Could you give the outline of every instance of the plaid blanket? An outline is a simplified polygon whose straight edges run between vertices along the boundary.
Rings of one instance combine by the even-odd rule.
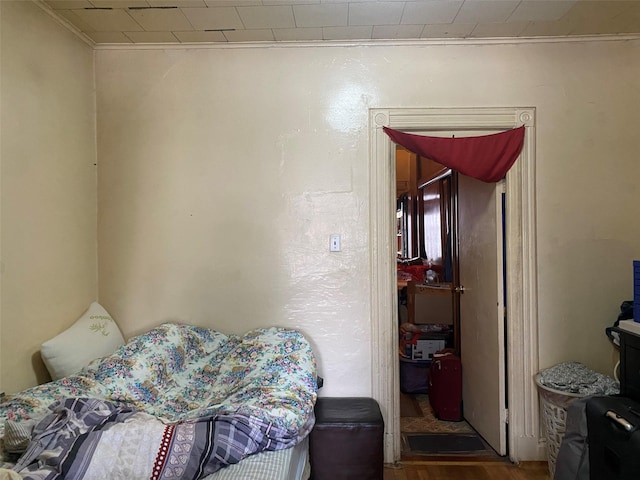
[[[52,406],[52,413],[39,422],[34,431],[31,443],[14,468],[26,479],[41,480],[68,479],[144,479],[161,480],[202,478],[257,451],[277,449],[280,436],[284,433],[278,427],[255,418],[233,415],[208,416],[177,423],[165,424],[156,417],[128,408],[119,407],[104,400],[78,398],[61,401]]]

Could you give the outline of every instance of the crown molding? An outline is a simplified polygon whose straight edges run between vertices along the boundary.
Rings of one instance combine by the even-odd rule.
[[[30,0],[35,4],[51,17],[52,19],[75,35],[88,45],[93,48],[95,48],[97,44],[89,37],[67,20],[55,13],[53,9],[46,4],[41,0]]]

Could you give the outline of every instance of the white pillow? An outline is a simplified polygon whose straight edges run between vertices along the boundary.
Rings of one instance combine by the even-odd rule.
[[[56,380],[77,373],[94,359],[111,354],[119,347],[124,344],[124,339],[116,323],[102,306],[94,302],[80,318],[69,328],[55,337],[42,344],[41,349],[41,356],[53,380]]]

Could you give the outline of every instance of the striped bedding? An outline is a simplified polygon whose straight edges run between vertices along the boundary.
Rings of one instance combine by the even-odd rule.
[[[241,462],[229,466],[205,478],[204,480],[307,480],[310,476],[310,467],[308,455],[308,436],[295,447],[276,451],[267,451],[248,457]]]

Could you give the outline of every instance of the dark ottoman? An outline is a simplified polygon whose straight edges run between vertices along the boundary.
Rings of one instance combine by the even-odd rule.
[[[316,423],[310,435],[310,449],[311,479],[316,480],[383,480],[383,449],[384,423],[378,403],[373,398],[357,397],[321,397],[317,399],[315,409]]]

